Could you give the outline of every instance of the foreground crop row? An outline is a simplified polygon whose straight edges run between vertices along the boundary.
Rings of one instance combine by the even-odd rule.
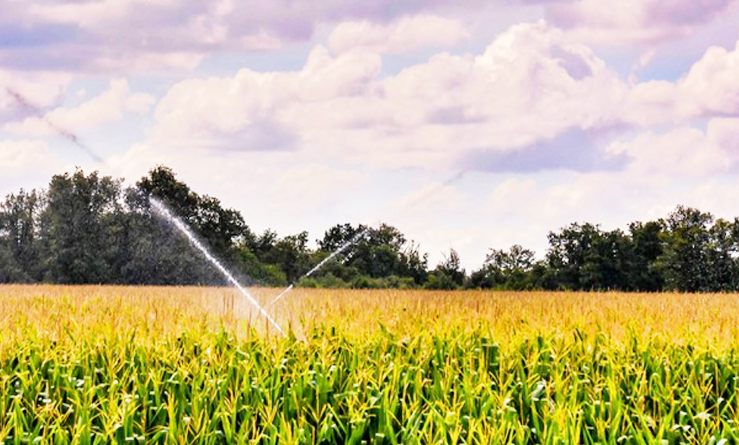
[[[26,312],[6,312],[0,346],[0,443],[24,443],[454,443],[735,443],[739,441],[739,354],[731,341],[712,348],[694,325],[675,326],[675,341],[649,332],[654,319],[643,313],[641,331],[618,332],[603,319],[564,327],[554,324],[531,329],[527,320],[519,331],[499,328],[492,320],[443,329],[429,320],[426,330],[408,315],[408,326],[397,320],[371,320],[376,327],[355,335],[345,331],[335,314],[325,314],[324,323],[302,326],[300,338],[267,336],[249,327],[245,333],[221,315],[207,316],[180,308],[179,318],[158,319],[171,325],[145,329],[134,321],[152,309],[136,299],[140,312],[123,310],[130,302],[118,302],[117,312],[80,302],[75,295],[26,298],[26,291],[4,297]],[[41,319],[26,318],[42,310],[62,328],[55,331]],[[469,314],[460,295],[457,304],[447,306],[464,320]],[[394,295],[404,306],[387,308],[387,314],[411,308],[409,296]],[[546,301],[547,296],[527,296],[530,314],[536,314],[536,301]],[[589,298],[581,295],[562,295],[563,300]],[[97,325],[86,318],[87,313],[98,314]],[[476,313],[487,314],[483,304]],[[435,296],[428,294],[431,307]]]
[[[47,443],[106,443],[126,440],[161,443],[595,443],[652,443],[657,440],[707,443],[718,438],[739,439],[737,384],[739,357],[731,354],[716,356],[687,347],[632,343],[620,348],[610,344],[602,337],[532,338],[502,347],[483,333],[420,337],[402,342],[387,333],[361,343],[352,343],[326,332],[315,331],[308,341],[286,340],[274,342],[236,340],[225,333],[188,335],[153,349],[140,347],[124,338],[112,343],[83,343],[78,348],[60,349],[52,343],[21,345],[0,362],[0,416],[3,425],[0,435],[6,443],[26,443],[38,438]]]

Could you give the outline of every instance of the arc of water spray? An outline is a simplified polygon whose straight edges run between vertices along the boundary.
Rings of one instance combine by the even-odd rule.
[[[26,98],[17,91],[7,86],[5,89],[8,95],[12,97],[21,107],[33,113],[38,118],[47,125],[47,127],[60,136],[68,140],[77,147],[81,149],[95,161],[102,164],[105,161],[100,157],[89,147],[82,142],[78,136],[71,132],[60,127],[47,117],[42,109],[33,104]]]
[[[286,335],[278,324],[259,304],[256,300],[208,250],[197,238],[182,220],[178,218],[158,199],[151,197],[150,201],[157,213],[166,219],[185,235],[192,245],[202,252],[206,259],[211,262],[228,281],[239,290],[242,295],[258,310],[281,335]],[[101,164],[105,161],[89,147],[83,143],[77,135],[60,127],[47,117],[43,110],[32,103],[16,90],[6,86],[5,91],[23,108],[29,111],[46,124],[49,128],[60,136],[68,140],[84,151],[95,161]]]
[[[286,335],[279,325],[257,301],[233,276],[208,250],[197,238],[194,234],[182,220],[174,215],[163,202],[154,197],[150,197],[150,201],[156,212],[173,224],[190,242],[194,246],[206,257],[211,264],[215,266],[230,283],[239,290],[242,295],[256,308],[260,311],[260,312],[278,332],[284,336]]]
[[[319,270],[327,263],[349,247],[356,243],[368,232],[369,228],[366,228],[356,235],[350,240],[345,243],[320,262],[309,271],[300,277],[299,279],[310,277],[313,274]],[[276,303],[286,294],[294,288],[294,283],[291,283],[289,286],[273,299],[270,303],[265,306],[265,309],[268,309]]]
[[[310,276],[321,268],[328,262],[343,251],[354,244],[356,244],[369,230],[369,226],[353,238],[341,246],[300,278],[308,277]],[[408,208],[413,208],[432,196],[440,188],[445,187],[459,180],[466,175],[468,171],[466,168],[458,172],[453,176],[425,193],[415,200]],[[291,291],[294,287],[294,283],[292,283],[273,299],[270,303],[265,306],[265,309],[269,309],[285,295]]]

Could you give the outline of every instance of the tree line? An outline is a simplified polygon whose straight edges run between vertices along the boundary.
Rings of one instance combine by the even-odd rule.
[[[307,231],[282,237],[270,229],[258,234],[252,231],[238,211],[224,208],[217,198],[195,193],[167,167],[159,166],[128,188],[122,180],[81,171],[53,176],[46,190],[9,194],[0,205],[0,283],[168,285],[228,284],[216,269],[203,259],[169,223],[155,215],[148,199],[154,195],[172,209],[231,271],[244,283],[279,287],[292,283],[305,287],[402,288],[456,289],[469,288],[512,290],[589,290],[710,292],[739,290],[739,219],[728,221],[689,207],[679,206],[665,218],[654,221],[629,223],[628,230],[603,231],[599,225],[574,223],[548,234],[548,250],[541,260],[531,250],[515,245],[506,250],[491,249],[480,269],[466,272],[453,248],[433,269],[428,265],[428,255],[420,253],[418,245],[387,223],[376,227],[347,224],[333,225],[311,248]],[[334,254],[322,267],[307,277],[307,272]]]

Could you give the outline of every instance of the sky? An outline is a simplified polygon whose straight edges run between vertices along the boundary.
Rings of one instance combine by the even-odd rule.
[[[455,248],[468,272],[481,266],[490,250],[520,244],[544,257],[548,234],[577,221],[598,224],[605,230],[626,229],[629,222],[664,218],[679,205],[691,206],[729,220],[739,216],[739,0],[376,0],[368,3],[344,0],[42,0],[0,0],[0,195],[47,187],[51,176],[81,170],[122,178],[130,186],[158,165],[168,166],[197,193],[219,198],[224,206],[239,210],[255,233],[271,228],[282,237],[307,230],[312,241],[336,224],[394,225],[428,255],[431,269]]]

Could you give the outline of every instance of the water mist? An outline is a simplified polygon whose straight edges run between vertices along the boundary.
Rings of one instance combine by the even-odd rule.
[[[150,197],[150,202],[155,213],[173,225],[187,238],[191,245],[198,249],[205,257],[233,286],[237,288],[242,295],[260,312],[279,333],[285,336],[285,333],[277,323],[256,300],[233,276],[208,250],[197,238],[187,225],[179,218],[173,214],[163,202],[154,197]]]

